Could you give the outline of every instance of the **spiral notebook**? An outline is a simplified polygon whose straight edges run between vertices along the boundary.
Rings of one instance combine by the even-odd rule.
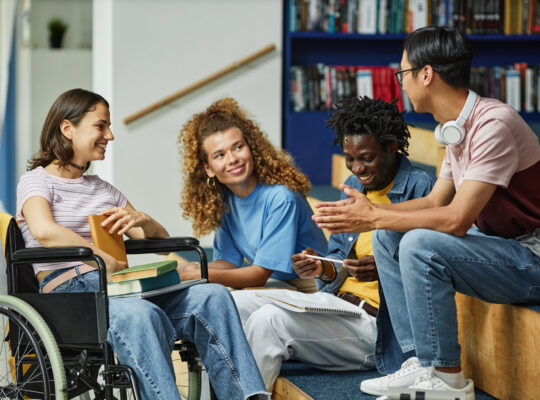
[[[257,296],[271,300],[273,304],[294,312],[305,312],[362,317],[362,309],[359,307],[338,298],[335,295],[321,292],[309,294],[288,290],[267,290],[254,292]]]

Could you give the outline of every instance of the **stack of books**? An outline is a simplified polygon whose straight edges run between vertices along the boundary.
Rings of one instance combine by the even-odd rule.
[[[180,277],[176,270],[178,261],[172,260],[163,261],[140,265],[130,267],[112,274],[107,286],[108,295],[112,297],[117,296],[139,295],[142,297],[163,293],[172,290],[174,286],[180,284]],[[127,256],[122,235],[113,234],[109,234],[107,228],[101,225],[107,216],[101,215],[88,216],[93,244],[100,249],[120,261],[127,262]]]
[[[107,286],[108,296],[115,296],[137,294],[154,290],[160,289],[179,284],[180,280],[179,274],[176,270],[178,263],[174,260],[169,260],[130,267],[112,274]]]

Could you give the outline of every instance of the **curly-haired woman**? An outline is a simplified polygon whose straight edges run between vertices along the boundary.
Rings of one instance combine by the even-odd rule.
[[[196,114],[183,126],[179,139],[183,151],[184,163],[184,186],[181,205],[184,211],[184,217],[192,219],[195,235],[207,234],[215,231],[213,257],[214,261],[208,264],[210,281],[237,288],[265,285],[270,277],[295,285],[297,276],[292,269],[291,256],[309,247],[321,254],[325,254],[327,244],[324,236],[311,219],[312,211],[304,196],[310,189],[309,179],[293,166],[289,155],[273,146],[257,125],[237,103],[234,99],[225,98],[215,102],[203,112]],[[183,280],[198,277],[198,270],[188,263],[178,267]],[[251,266],[240,268],[245,258]],[[313,284],[310,289],[303,290],[316,290]]]

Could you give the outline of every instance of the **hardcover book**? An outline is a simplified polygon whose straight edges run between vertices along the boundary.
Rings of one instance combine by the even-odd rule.
[[[177,260],[165,260],[167,261],[156,262],[130,267],[120,271],[116,272],[111,275],[110,282],[117,282],[148,278],[155,277],[172,271],[176,271],[177,265]]]
[[[153,277],[147,278],[130,280],[115,282],[109,282],[107,286],[108,294],[110,296],[115,296],[146,292],[152,290],[159,289],[180,283],[180,277],[176,270],[170,270],[170,271]]]
[[[122,235],[110,234],[107,229],[100,224],[107,218],[103,215],[95,215],[88,217],[93,244],[100,249],[120,261],[127,262],[127,257],[124,243]],[[141,265],[133,266],[120,271],[116,272],[111,275],[110,282],[117,282],[154,277],[177,269],[177,260],[167,260],[165,261],[155,262]]]
[[[104,215],[94,215],[88,217],[88,218],[93,244],[97,247],[113,257],[117,260],[127,263],[127,258],[123,236],[115,234],[111,235],[106,228],[101,225],[103,221],[108,217]]]

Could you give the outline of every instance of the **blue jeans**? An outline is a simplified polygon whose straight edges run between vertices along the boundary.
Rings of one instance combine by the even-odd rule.
[[[455,298],[456,291],[488,302],[506,304],[540,302],[540,258],[522,246],[516,240],[484,235],[476,227],[472,227],[463,238],[426,229],[417,229],[404,233],[380,230],[373,233],[373,250],[381,283],[395,334],[403,352],[414,350],[423,366],[451,367],[460,365],[460,353]]]
[[[150,301],[134,298],[109,298],[109,328],[107,338],[117,356],[120,363],[130,366],[136,374],[142,398],[150,400],[161,399],[166,400],[181,399],[176,386],[171,358],[172,347],[176,339],[187,339],[196,345],[202,361],[208,370],[209,378],[219,399],[244,399],[260,393],[260,398],[267,398],[263,382],[244,334],[235,305],[226,287],[215,284],[200,284],[175,292],[152,297]],[[58,286],[53,292],[74,292],[95,291],[99,289],[98,271],[78,276]],[[65,270],[58,270],[45,277],[40,284],[42,288],[46,283]]]

